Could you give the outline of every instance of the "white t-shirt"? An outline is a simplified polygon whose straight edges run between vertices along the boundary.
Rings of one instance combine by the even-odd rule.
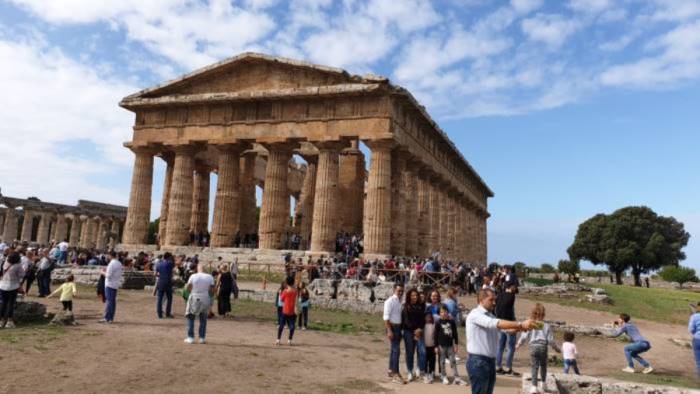
[[[122,265],[120,261],[116,259],[112,259],[108,265],[106,270],[105,279],[105,286],[114,289],[118,289],[120,286],[122,278],[123,269]]]
[[[69,244],[67,242],[63,241],[58,244],[58,247],[61,252],[66,252],[69,246]]]
[[[191,292],[192,294],[196,293],[200,295],[208,294],[211,286],[214,286],[214,280],[212,275],[205,273],[198,273],[191,275],[188,281],[188,285],[192,285],[192,289]]]
[[[564,360],[576,360],[577,356],[577,349],[575,344],[571,342],[564,342],[562,345],[562,355]]]

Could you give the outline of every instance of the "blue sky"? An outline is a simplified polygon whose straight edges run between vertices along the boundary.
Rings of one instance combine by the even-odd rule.
[[[249,49],[344,68],[355,74],[378,73],[409,89],[426,107],[496,193],[490,202],[489,259],[502,262],[521,260],[533,264],[558,261],[572,240],[579,222],[599,212],[610,212],[625,205],[644,204],[684,222],[691,235],[700,234],[700,159],[697,153],[700,146],[700,0],[508,0],[399,0],[310,0],[184,1],[0,0],[0,134],[6,144],[0,157],[2,193],[14,196],[36,196],[49,201],[73,203],[80,198],[127,204],[133,156],[120,143],[130,140],[132,115],[116,105],[123,96]],[[159,213],[163,166],[157,163],[153,194],[153,217]],[[700,270],[700,244],[693,236],[687,249],[687,264]]]

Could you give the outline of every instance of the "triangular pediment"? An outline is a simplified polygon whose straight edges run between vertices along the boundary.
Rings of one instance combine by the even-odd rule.
[[[153,98],[174,95],[185,95],[215,93],[233,93],[263,91],[298,88],[317,86],[325,86],[370,81],[358,76],[353,76],[341,69],[316,65],[310,63],[255,53],[245,53],[190,73],[171,81],[142,91],[125,98],[127,100],[139,98]]]

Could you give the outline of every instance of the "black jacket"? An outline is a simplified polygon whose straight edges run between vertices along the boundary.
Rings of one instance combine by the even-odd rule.
[[[454,345],[458,345],[458,332],[456,324],[451,318],[447,320],[440,320],[435,323],[435,345],[443,347],[449,347]]]
[[[422,304],[418,303],[413,305],[405,304],[402,309],[402,329],[407,330],[414,331],[418,329],[423,329],[425,325],[425,309]]]

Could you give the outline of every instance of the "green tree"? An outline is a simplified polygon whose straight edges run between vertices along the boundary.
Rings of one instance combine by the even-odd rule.
[[[682,289],[683,283],[693,282],[697,282],[698,280],[696,273],[694,269],[688,267],[684,267],[680,266],[671,265],[663,268],[659,273],[662,279],[668,282],[677,282]]]
[[[513,264],[513,270],[516,274],[520,275],[520,273],[525,273],[525,271],[527,268],[526,264],[524,262],[518,261]]]
[[[148,230],[148,235],[147,240],[148,244],[156,244],[157,236],[157,235],[159,231],[159,217],[152,222],[149,223]]]
[[[609,215],[599,214],[587,220],[580,225],[573,243],[567,250],[571,260],[587,260],[596,265],[605,264],[609,271],[615,274],[618,284],[622,284],[622,274],[629,268],[632,272],[636,286],[641,286],[640,275],[667,265],[678,265],[679,261],[686,258],[681,249],[687,245],[690,235],[685,230],[683,224],[672,217],[659,216],[650,208],[642,206],[630,206],[618,210]]]
[[[555,271],[555,270],[554,266],[548,263],[543,263],[540,268],[540,272],[543,273],[554,273]]]
[[[574,260],[565,260],[563,259],[558,261],[558,271],[571,276],[576,274],[580,272],[580,265],[578,261]]]

